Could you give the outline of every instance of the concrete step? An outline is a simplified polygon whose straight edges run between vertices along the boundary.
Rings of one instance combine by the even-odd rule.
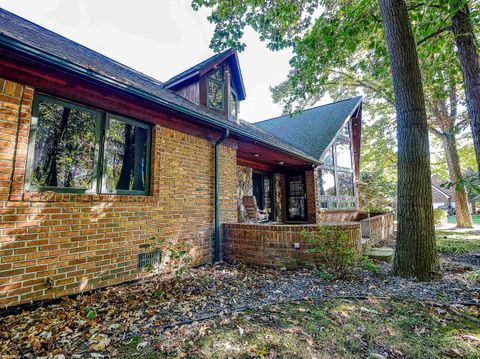
[[[365,252],[367,256],[373,259],[384,262],[389,262],[393,261],[394,249],[390,248],[373,248]]]

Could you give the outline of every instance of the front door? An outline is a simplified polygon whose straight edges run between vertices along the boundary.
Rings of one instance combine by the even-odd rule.
[[[255,196],[258,208],[264,211],[269,214],[269,219],[271,220],[273,215],[272,202],[272,178],[271,174],[259,172],[253,172],[253,195]]]
[[[287,182],[287,204],[288,208],[287,215],[287,220],[292,221],[307,221],[306,193],[305,178],[304,174],[292,174],[286,176]]]

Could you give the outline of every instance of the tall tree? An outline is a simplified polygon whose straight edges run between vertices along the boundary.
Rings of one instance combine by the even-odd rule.
[[[477,50],[477,43],[470,15],[468,3],[464,3],[464,5],[459,7],[452,18],[452,26],[455,37],[455,41],[462,70],[467,106],[470,117],[470,122],[475,149],[479,175],[480,177],[480,68]]]
[[[379,0],[385,32],[385,36],[390,57],[392,76],[394,88],[397,123],[398,158],[398,229],[396,249],[394,264],[394,272],[398,275],[423,279],[428,279],[439,270],[439,266],[436,249],[433,218],[427,116],[421,75],[413,32],[410,25],[407,6],[404,0]]]

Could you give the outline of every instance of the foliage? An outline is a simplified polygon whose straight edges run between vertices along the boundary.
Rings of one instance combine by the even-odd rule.
[[[321,226],[318,230],[312,231],[303,230],[302,235],[313,247],[309,249],[309,253],[318,255],[321,259],[319,274],[323,279],[348,278],[351,274],[352,270],[359,258],[359,254],[354,242],[350,240],[348,233],[333,226]]]
[[[378,167],[374,172],[362,172],[361,176],[361,180],[357,182],[357,186],[359,206],[360,210],[368,212],[380,212],[391,211],[396,194],[396,189],[395,184],[388,180],[384,175],[385,168]]]
[[[88,306],[85,309],[86,314],[85,317],[92,320],[97,316],[96,312],[92,307]]]
[[[150,237],[148,247],[159,252],[162,262],[158,267],[151,266],[146,269],[155,274],[159,274],[158,268],[159,267],[168,265],[174,272],[177,283],[181,279],[184,274],[188,274],[190,270],[190,265],[192,258],[189,252],[191,247],[183,241],[177,243],[164,239],[159,239],[156,237]]]
[[[448,223],[447,222],[447,217],[448,217],[447,213],[448,212],[443,209],[440,208],[434,209],[434,224],[437,226]]]
[[[383,272],[382,266],[378,264],[373,260],[367,256],[364,256],[360,257],[359,262],[360,267],[374,274],[379,274]]]

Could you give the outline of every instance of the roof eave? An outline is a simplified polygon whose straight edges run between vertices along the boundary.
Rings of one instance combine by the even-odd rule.
[[[206,115],[202,114],[148,93],[135,87],[115,80],[109,77],[80,66],[69,61],[34,48],[16,40],[0,34],[0,44],[8,48],[33,57],[74,73],[81,75],[136,96],[138,96],[170,109],[194,118],[206,124],[212,125],[223,129],[227,129],[233,134],[250,139],[285,153],[288,153],[304,160],[318,165],[319,161],[316,159],[300,152],[287,150],[271,142],[241,130],[227,123],[222,122]]]

